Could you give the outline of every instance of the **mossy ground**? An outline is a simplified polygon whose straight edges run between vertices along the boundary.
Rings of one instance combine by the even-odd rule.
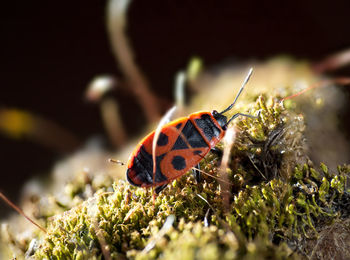
[[[277,259],[302,258],[313,254],[310,244],[317,240],[322,229],[350,217],[350,193],[347,183],[350,167],[345,165],[338,167],[338,173],[332,172],[323,163],[318,170],[309,159],[307,154],[308,146],[304,136],[305,125],[303,115],[295,113],[295,105],[292,101],[286,108],[278,102],[277,96],[265,95],[252,98],[243,111],[252,114],[261,113],[257,119],[239,117],[235,122],[236,136],[231,150],[229,164],[223,173],[220,167],[221,158],[214,154],[209,154],[201,163],[201,170],[218,178],[203,175],[203,182],[197,183],[190,173],[173,182],[154,199],[152,190],[132,187],[122,179],[116,180],[111,186],[112,179],[105,176],[103,182],[97,180],[98,176],[87,178],[76,178],[65,184],[66,203],[62,203],[61,197],[52,197],[45,207],[39,205],[36,216],[47,229],[47,235],[38,230],[33,231],[28,239],[22,240],[10,231],[4,229],[1,237],[4,250],[9,254],[18,258],[51,259],[101,259],[106,258],[119,259],[176,259]],[[169,216],[174,216],[174,221],[167,231],[160,232]],[[230,185],[222,186],[222,180],[224,173]],[[223,202],[224,193],[229,195],[228,204]],[[222,143],[219,147],[224,148]]]

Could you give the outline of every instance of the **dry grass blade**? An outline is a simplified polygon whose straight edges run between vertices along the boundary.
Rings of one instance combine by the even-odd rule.
[[[169,122],[170,122],[171,119],[176,110],[176,106],[173,106],[162,118],[159,123],[155,131],[154,138],[153,136],[152,151],[153,170],[153,184],[155,180],[156,166],[156,148],[158,139],[161,132],[162,127]]]
[[[204,171],[194,167],[192,167],[192,169],[197,171],[201,173],[217,180],[221,183],[222,182],[226,183],[227,184],[231,185],[233,184],[228,181],[222,179],[218,177]]]
[[[173,215],[169,215],[166,220],[164,224],[158,233],[151,239],[143,250],[142,253],[145,254],[147,253],[154,248],[154,247],[159,240],[160,239],[169,231],[173,224],[175,220],[175,216]]]
[[[185,96],[185,87],[186,75],[183,71],[179,71],[176,76],[175,89],[175,100],[177,108],[178,108],[179,114],[182,114],[184,110]]]
[[[220,175],[224,181],[219,181],[221,188],[221,193],[223,200],[224,205],[224,209],[227,211],[229,210],[230,190],[230,186],[228,185],[229,181],[228,176],[226,170],[228,167],[230,157],[231,149],[234,143],[236,133],[235,129],[231,127],[227,129],[224,139],[224,148],[223,155],[220,167]]]
[[[47,233],[47,230],[35,222],[27,215],[17,206],[11,201],[1,192],[0,193],[0,198],[4,200],[7,204],[15,210],[21,215],[24,217],[34,225],[40,229],[45,233]]]
[[[107,27],[113,51],[118,63],[128,82],[130,87],[144,111],[149,122],[156,122],[160,116],[160,112],[158,107],[156,97],[150,92],[149,86],[145,77],[136,64],[134,60],[134,57],[132,49],[125,32],[126,26],[126,15],[128,7],[131,1],[127,0],[109,0],[107,7]]]

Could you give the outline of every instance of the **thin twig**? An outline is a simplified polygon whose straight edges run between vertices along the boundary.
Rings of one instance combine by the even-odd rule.
[[[252,160],[249,154],[248,157],[250,161],[254,167],[266,181],[267,178],[265,176],[256,165]]]
[[[24,217],[34,225],[44,232],[47,233],[47,230],[32,220],[29,216],[24,213],[22,209],[21,209],[17,206],[11,201],[1,192],[0,193],[0,198],[2,199],[11,207],[21,215]]]
[[[335,54],[328,57],[322,61],[317,63],[313,66],[313,70],[317,73],[321,74],[326,72],[329,71],[333,71],[340,68],[350,64],[350,49],[346,49],[346,50]]]
[[[294,98],[310,90],[315,88],[324,87],[328,86],[332,84],[346,85],[350,84],[350,78],[348,77],[339,77],[332,79],[322,80],[296,93],[281,99],[280,101],[280,105],[281,104],[286,100]]]
[[[204,171],[194,167],[192,167],[192,170],[195,170],[200,172],[201,173],[206,175],[219,181],[219,182],[223,182],[230,185],[234,185],[233,184],[218,177]]]

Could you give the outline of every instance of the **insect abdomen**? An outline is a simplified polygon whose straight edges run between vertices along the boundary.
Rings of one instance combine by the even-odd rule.
[[[153,185],[153,168],[152,155],[148,153],[143,144],[139,148],[138,153],[131,159],[132,161],[128,168],[126,174],[128,182],[135,186],[140,186],[147,187]],[[161,172],[159,168],[159,162],[163,159],[164,155],[156,156],[156,166],[157,164],[156,173],[154,179],[154,183],[163,183],[167,181],[167,179]]]
[[[201,112],[192,114],[188,118],[184,118],[172,122],[164,126],[157,141],[156,156],[156,172],[153,178],[153,170],[152,147],[154,132],[152,133],[142,141],[131,158],[128,165],[127,176],[127,180],[133,185],[146,187],[162,185],[171,181],[179,177],[184,174],[194,166],[198,164],[216,143],[221,140],[224,132],[213,117],[210,112]]]

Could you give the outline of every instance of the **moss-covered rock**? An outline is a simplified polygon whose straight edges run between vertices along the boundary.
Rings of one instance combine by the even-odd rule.
[[[151,190],[132,187],[121,178],[114,179],[107,175],[104,169],[97,169],[94,174],[88,174],[78,167],[81,172],[77,175],[75,168],[66,168],[66,175],[74,176],[55,187],[59,194],[46,189],[38,199],[31,201],[35,218],[48,229],[46,234],[36,229],[29,232],[26,228],[12,232],[13,224],[19,219],[14,217],[8,226],[3,225],[1,236],[3,254],[19,258],[50,259],[85,259],[120,258],[151,259],[155,258],[208,259],[276,259],[299,258],[318,254],[313,247],[331,226],[349,219],[350,192],[347,183],[350,167],[346,165],[339,166],[337,174],[322,163],[319,170],[309,158],[309,149],[312,144],[308,143],[304,134],[308,125],[303,114],[297,113],[298,103],[291,101],[284,105],[279,102],[279,95],[261,91],[264,95],[251,94],[240,108],[241,112],[260,115],[257,119],[240,117],[235,120],[235,134],[230,141],[232,145],[228,164],[222,169],[220,156],[211,153],[200,163],[204,181],[198,184],[190,173],[173,182],[156,198]],[[217,146],[224,149],[227,143],[222,143]],[[120,167],[121,171],[125,173],[125,168]],[[228,199],[225,204],[224,195]],[[89,160],[86,156],[81,159]]]
[[[248,258],[252,256],[281,257],[292,256],[292,250],[306,255],[310,254],[299,241],[317,240],[318,230],[340,218],[348,217],[350,213],[341,206],[349,195],[345,188],[346,174],[350,172],[350,167],[339,167],[339,175],[330,174],[326,171],[320,173],[307,165],[296,168],[289,183],[278,178],[252,186],[247,185],[235,194],[230,206],[229,213],[224,213],[220,192],[220,187],[216,180],[208,179],[198,186],[191,176],[186,176],[175,182],[153,201],[152,191],[132,187],[123,181],[116,182],[113,192],[99,192],[79,206],[51,219],[48,226],[48,233],[39,240],[37,249],[33,252],[37,258],[52,259],[102,257],[101,245],[113,257],[120,256],[143,259],[158,257],[162,258],[181,256],[187,259],[207,257],[206,260],[221,256],[225,258]],[[157,240],[155,247],[146,253],[142,251],[152,238],[156,236],[169,215],[175,215],[175,222],[172,229]],[[206,199],[201,199],[198,194]]]

